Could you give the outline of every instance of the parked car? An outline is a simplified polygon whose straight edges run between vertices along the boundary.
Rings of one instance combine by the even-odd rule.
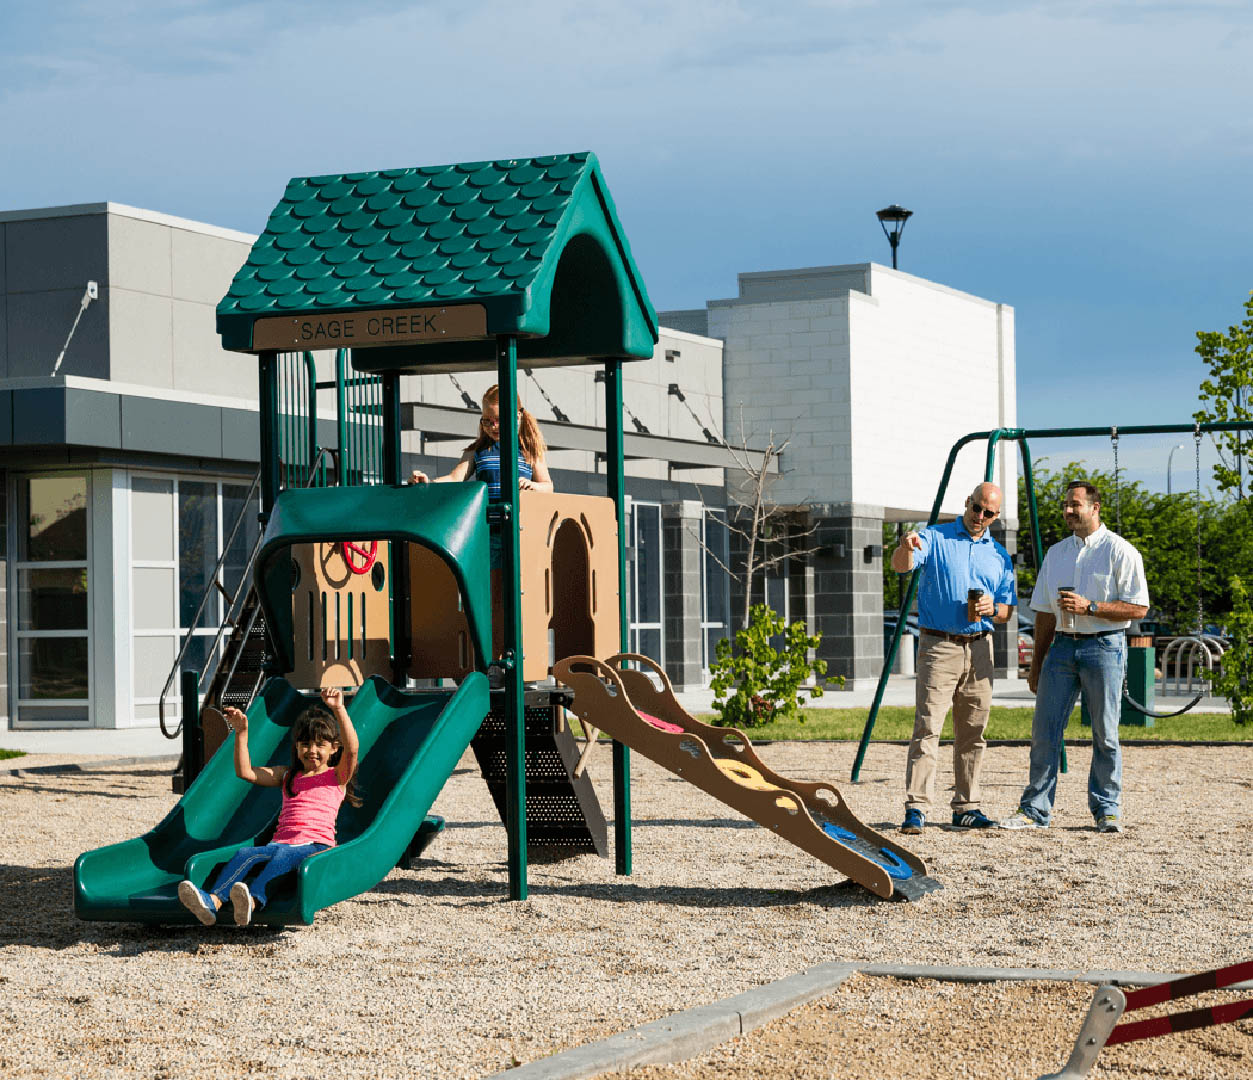
[[[884,646],[885,654],[890,646],[896,627],[899,616],[898,611],[885,611],[883,623],[884,631]],[[919,633],[918,617],[916,613],[911,613],[906,617],[905,634],[918,638]]]

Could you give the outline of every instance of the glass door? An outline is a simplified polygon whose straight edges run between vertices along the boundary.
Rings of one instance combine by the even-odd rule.
[[[663,602],[662,595],[663,579],[660,505],[632,501],[630,515],[631,562],[630,607],[630,650],[645,655],[664,666],[662,622]]]
[[[89,544],[88,479],[84,473],[21,477],[17,484],[17,548],[13,568],[16,601],[13,622],[15,707],[14,727],[89,726],[91,719],[91,630],[88,563]]]

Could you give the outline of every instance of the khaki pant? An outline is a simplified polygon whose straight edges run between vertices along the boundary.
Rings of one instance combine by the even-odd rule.
[[[955,738],[953,754],[954,792],[951,804],[954,814],[982,807],[979,774],[986,742],[984,736],[992,695],[993,657],[991,634],[964,645],[923,633],[920,638],[917,668],[915,725],[908,752],[906,776],[906,806],[929,812],[933,797],[940,734],[947,711],[952,706]]]

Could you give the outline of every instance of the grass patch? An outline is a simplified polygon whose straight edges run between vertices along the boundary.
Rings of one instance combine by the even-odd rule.
[[[16,758],[26,756],[25,752],[0,748],[0,760],[4,760],[12,758]]]
[[[1120,738],[1130,740],[1193,741],[1253,741],[1253,725],[1237,725],[1228,713],[1189,713],[1175,718],[1155,720],[1152,728],[1120,724]],[[805,723],[794,721],[778,722],[745,732],[753,739],[804,740],[859,740],[870,711],[866,709],[807,709]],[[985,736],[991,740],[1030,739],[1033,709],[993,706]],[[880,708],[872,737],[873,741],[905,741],[911,737],[914,719],[914,708],[896,706]],[[1084,738],[1090,731],[1081,725],[1077,707],[1066,730],[1069,738]],[[953,738],[951,713],[946,719],[941,738]]]

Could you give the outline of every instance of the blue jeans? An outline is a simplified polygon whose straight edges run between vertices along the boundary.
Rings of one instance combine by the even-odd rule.
[[[1118,731],[1126,658],[1126,637],[1122,632],[1108,635],[1079,638],[1055,635],[1042,664],[1033,721],[1029,782],[1020,800],[1020,810],[1040,823],[1049,824],[1055,798],[1064,730],[1081,691],[1091,716],[1093,749],[1088,781],[1088,808],[1094,817],[1120,812],[1122,762]]]
[[[222,904],[228,900],[231,887],[237,882],[243,880],[253,870],[260,867],[260,871],[249,885],[251,894],[258,905],[265,904],[267,887],[275,879],[294,870],[303,860],[314,854],[327,849],[328,845],[315,843],[302,845],[273,843],[258,847],[243,847],[235,854],[222,870],[211,892]]]

